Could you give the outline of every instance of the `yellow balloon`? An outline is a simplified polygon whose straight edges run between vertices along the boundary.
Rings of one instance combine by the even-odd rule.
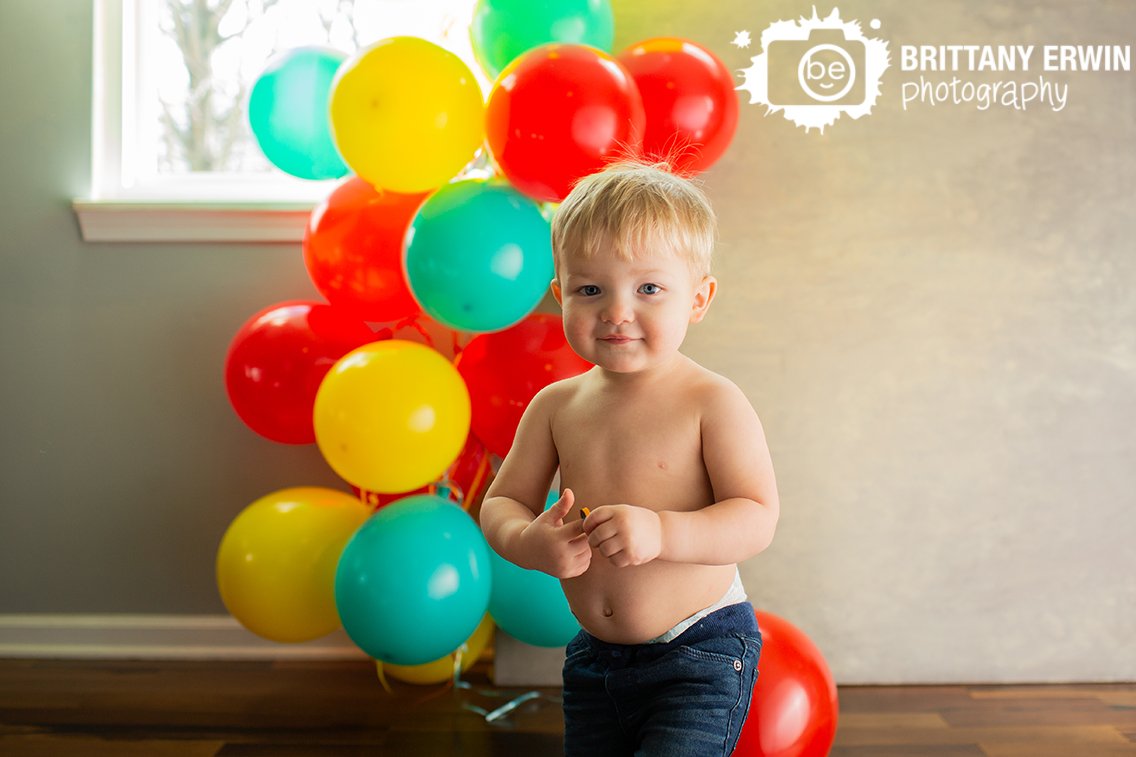
[[[334,582],[337,565],[346,542],[372,513],[372,509],[347,493],[319,487],[296,487],[278,491],[254,501],[233,520],[221,541],[216,560],[216,577],[221,597],[227,609],[247,630],[277,642],[302,642],[323,636],[341,627],[335,603]]]
[[[366,490],[385,493],[412,491],[439,478],[462,450],[469,432],[471,408],[469,393],[464,381],[452,363],[430,347],[404,340],[386,340],[362,346],[341,358],[325,376],[316,394],[313,419],[317,444],[329,465],[346,480]]]
[[[473,159],[484,138],[484,97],[473,73],[455,54],[418,37],[393,37],[379,41],[343,64],[333,83],[330,98],[330,122],[334,142],[345,163],[360,177],[372,185],[400,193],[417,193],[435,189],[450,180]]]
[[[452,678],[456,651],[436,660],[415,666],[403,666],[375,661],[383,673],[404,682],[418,684],[434,684],[443,682]],[[488,612],[465,643],[468,649],[462,653],[461,670],[466,671],[478,660],[492,638],[495,626]]]

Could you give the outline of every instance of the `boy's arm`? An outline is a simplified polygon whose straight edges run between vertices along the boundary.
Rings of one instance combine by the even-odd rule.
[[[563,513],[574,503],[570,493],[548,511],[544,511],[544,501],[548,499],[549,487],[560,463],[552,436],[551,414],[554,403],[554,390],[552,384],[539,391],[525,409],[510,450],[482,502],[481,523],[486,540],[497,554],[520,566],[555,574],[575,573],[580,559],[578,553],[587,543],[567,545],[573,537],[584,532],[578,522],[563,524]],[[519,537],[541,515],[548,523],[549,529],[541,530],[544,538],[550,541],[557,535],[556,543],[544,543],[541,555],[530,555]]]
[[[711,392],[701,419],[703,458],[716,500],[714,504],[695,511],[659,511],[662,543],[659,559],[677,562],[722,565],[740,562],[766,549],[772,540],[779,514],[779,500],[771,458],[760,420],[746,397],[736,385],[728,381]]]

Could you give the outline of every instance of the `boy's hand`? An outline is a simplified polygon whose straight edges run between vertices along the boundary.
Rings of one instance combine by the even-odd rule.
[[[589,514],[584,522],[584,529],[588,536],[588,543],[618,567],[624,567],[645,564],[657,558],[662,550],[662,525],[658,514],[651,509],[625,504],[598,506]]]
[[[583,521],[572,519],[565,523],[565,517],[574,505],[574,495],[571,490],[566,488],[561,498],[537,517],[521,532],[520,541],[527,564],[556,578],[567,579],[583,574],[589,567],[592,553],[583,526]]]

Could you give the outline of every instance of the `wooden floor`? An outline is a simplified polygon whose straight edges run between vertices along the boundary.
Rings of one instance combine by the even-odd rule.
[[[392,681],[393,693],[384,692],[371,666],[363,662],[116,662],[0,660],[0,755],[397,755],[401,757],[452,755],[559,755],[562,726],[558,689],[547,689],[500,721],[489,725],[473,708],[492,710],[525,690],[499,690],[489,684],[484,661],[463,677],[472,688],[417,687]],[[1086,685],[1082,686],[1014,686],[842,687],[840,725],[832,754],[935,757],[983,755],[994,757],[1088,757],[1136,754],[1136,685]]]

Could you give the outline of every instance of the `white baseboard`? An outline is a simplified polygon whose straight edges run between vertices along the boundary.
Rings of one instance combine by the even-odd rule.
[[[354,645],[342,630],[317,640],[295,644],[282,644],[263,639],[246,630],[233,617],[221,615],[66,615],[30,614],[26,615],[0,615],[0,657],[75,659],[281,659],[365,659],[366,655]]]

